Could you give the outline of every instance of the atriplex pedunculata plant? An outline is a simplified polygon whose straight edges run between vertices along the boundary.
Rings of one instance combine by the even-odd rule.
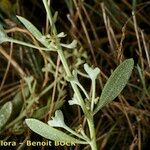
[[[43,0],[43,1],[49,21],[51,28],[51,35],[44,35],[30,22],[24,18],[20,16],[17,17],[22,23],[32,34],[44,47],[40,47],[40,49],[44,51],[53,51],[57,52],[63,65],[65,71],[67,76],[67,79],[70,83],[74,92],[73,98],[69,102],[70,105],[79,105],[81,108],[87,121],[88,126],[90,134],[87,134],[81,126],[80,132],[76,132],[76,131],[68,127],[65,123],[63,114],[61,110],[57,110],[54,117],[50,120],[49,120],[47,124],[40,121],[36,119],[31,118],[25,120],[28,127],[35,132],[40,135],[46,138],[54,141],[58,141],[67,143],[82,144],[89,144],[92,150],[97,150],[95,127],[94,126],[94,116],[101,108],[105,106],[117,97],[123,89],[127,83],[131,74],[134,64],[133,59],[128,59],[119,65],[111,75],[107,81],[101,93],[100,97],[96,97],[96,79],[100,72],[99,68],[91,68],[88,64],[84,64],[84,69],[88,78],[91,79],[92,91],[91,96],[78,81],[77,73],[76,69],[71,72],[67,63],[63,50],[63,48],[74,49],[76,46],[77,42],[74,40],[71,44],[67,44],[61,43],[61,38],[67,36],[62,32],[57,34],[57,30],[55,24],[57,17],[57,12],[53,16],[49,8],[47,0]],[[34,48],[39,49],[39,47],[20,41],[11,38],[6,35],[2,28],[0,30],[0,43],[7,42],[11,42]],[[57,127],[65,129],[68,133],[65,133],[57,129]],[[81,91],[84,93],[86,98],[84,100],[80,92]]]

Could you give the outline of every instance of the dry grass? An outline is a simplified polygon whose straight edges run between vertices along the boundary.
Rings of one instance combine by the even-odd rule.
[[[58,10],[60,13],[57,24],[58,30],[67,32],[69,38],[78,40],[79,46],[79,50],[67,51],[65,53],[71,68],[78,68],[82,70],[82,63],[87,62],[94,66],[98,66],[101,70],[101,74],[97,82],[98,86],[96,93],[98,97],[103,86],[113,70],[126,58],[134,58],[135,64],[134,70],[129,82],[125,89],[115,101],[102,110],[96,115],[95,122],[97,137],[97,142],[101,150],[109,149],[110,150],[134,150],[136,149],[141,150],[148,149],[149,143],[150,125],[150,88],[149,84],[150,80],[150,54],[149,50],[150,46],[150,23],[149,19],[150,7],[150,3],[142,1],[134,8],[132,4],[124,0],[118,3],[114,0],[97,1],[97,0],[90,1],[70,0],[67,6],[65,1],[56,2],[52,1],[52,6],[54,10]],[[6,126],[7,130],[1,131],[1,139],[12,140],[14,136],[18,142],[26,140],[26,137],[36,140],[28,131],[28,130],[24,123],[24,117],[31,117],[39,108],[43,108],[47,107],[46,111],[37,117],[46,121],[50,117],[51,117],[56,109],[61,107],[64,111],[67,124],[73,127],[83,122],[82,113],[78,107],[72,107],[68,106],[67,101],[72,97],[72,89],[66,82],[64,79],[65,75],[63,72],[63,68],[57,55],[52,53],[47,54],[39,49],[38,51],[17,45],[8,43],[0,46],[0,58],[1,62],[0,67],[0,76],[1,80],[0,87],[0,102],[1,106],[6,102],[13,99],[17,91],[23,90],[24,83],[22,80],[25,75],[33,75],[38,84],[35,94],[37,95],[41,95],[37,103],[32,105],[32,106],[21,119],[17,120],[16,124],[11,124],[12,120],[10,120]],[[8,32],[12,37],[32,43],[37,46],[39,45],[33,36],[20,25],[17,27],[10,27],[8,23],[6,32]],[[43,24],[36,14],[35,15],[33,9],[32,17],[35,22],[32,23],[42,27],[44,33],[48,33],[48,26],[45,20]],[[41,71],[43,66],[48,63],[49,60],[52,64],[51,73]],[[26,11],[28,8],[28,4],[22,6],[20,1],[20,13],[27,17]],[[40,3],[34,4],[35,12],[39,10],[44,17],[44,9],[38,4]],[[80,78],[80,79],[85,87],[90,90],[87,79]],[[80,145],[72,148],[65,147],[62,149],[83,149]],[[25,105],[27,98],[23,96],[23,101]],[[84,122],[82,126],[86,129]],[[85,149],[89,149],[89,147],[83,147]],[[17,118],[18,113],[13,119]],[[18,145],[18,150],[21,149]],[[47,88],[51,85],[51,88]],[[59,147],[54,149],[60,149]]]

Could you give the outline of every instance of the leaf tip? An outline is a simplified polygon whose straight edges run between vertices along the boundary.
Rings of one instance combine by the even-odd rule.
[[[26,122],[27,126],[31,126],[30,125],[33,120],[36,120],[31,118],[29,119],[25,119],[25,124]]]

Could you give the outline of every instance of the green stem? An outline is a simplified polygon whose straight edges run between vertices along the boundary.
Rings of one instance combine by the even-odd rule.
[[[83,92],[87,99],[89,99],[89,96],[86,91],[83,87],[79,82],[75,83],[78,85]]]
[[[48,5],[47,0],[43,0],[44,5],[48,16],[48,18],[50,22],[51,28],[52,26],[52,31],[55,37],[56,37],[56,42],[55,40],[57,47],[57,51],[59,56],[64,68],[67,75],[68,76],[72,76],[72,74],[70,70],[65,57],[61,46],[60,43],[59,39],[57,37],[57,30],[55,24],[53,23],[53,19],[52,14],[50,10]],[[78,100],[85,115],[87,116],[89,112],[88,111],[85,106],[84,100],[83,99],[78,88],[76,84],[72,82],[70,82],[73,89],[76,95]]]
[[[93,111],[94,107],[95,95],[95,91],[96,93],[95,88],[95,80],[96,79],[92,80],[92,96],[91,107],[91,111]]]
[[[89,113],[86,108],[85,105],[85,104],[79,90],[77,86],[74,82],[70,81],[72,87],[77,97],[82,109],[86,116],[89,114]],[[64,67],[65,71],[67,75],[68,76],[72,76],[71,72],[68,65],[64,55],[61,47],[60,44],[57,43],[59,47],[59,50],[57,51],[61,61]]]
[[[4,41],[9,42],[16,43],[17,44],[25,46],[36,49],[40,49],[46,51],[50,51],[50,49],[49,48],[39,47],[33,45],[28,43],[17,40],[10,38],[8,38]],[[55,48],[52,48],[51,51],[55,51]]]
[[[77,85],[74,82],[70,81],[72,87],[76,95],[80,105],[85,115],[85,116],[87,119],[88,124],[89,128],[91,141],[90,140],[90,145],[92,149],[93,150],[97,150],[96,137],[94,123],[93,119],[93,115],[88,111],[86,107],[83,99]],[[43,0],[44,5],[47,13],[48,19],[49,19],[53,34],[56,38],[55,44],[57,45],[57,51],[64,68],[67,75],[68,76],[72,76],[72,74],[70,70],[65,57],[61,46],[60,44],[60,40],[57,37],[57,30],[54,22],[53,21],[52,13],[51,12],[48,5],[47,0]]]
[[[88,137],[84,137],[73,130],[67,126],[65,126],[64,129],[76,136],[82,139],[88,141],[86,142],[90,143],[90,139]]]
[[[96,137],[95,129],[94,124],[93,115],[89,116],[89,118],[87,120],[89,128],[91,141],[90,140],[90,145],[92,150],[97,150]]]

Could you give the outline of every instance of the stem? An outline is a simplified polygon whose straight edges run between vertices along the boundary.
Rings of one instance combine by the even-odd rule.
[[[81,107],[85,115],[85,116],[87,119],[88,124],[89,128],[91,141],[90,140],[90,145],[92,150],[97,150],[96,137],[94,124],[93,115],[88,111],[86,107],[83,99],[77,85],[74,82],[70,81],[72,87],[75,93]],[[57,51],[64,68],[67,75],[68,76],[72,76],[72,74],[70,70],[65,57],[61,46],[60,44],[60,40],[57,37],[57,30],[54,22],[53,21],[52,13],[51,12],[48,5],[47,0],[43,0],[44,5],[46,10],[48,19],[49,19],[53,34],[56,38],[55,44],[57,45]],[[48,46],[47,47],[48,49]],[[95,98],[95,95],[94,96]]]
[[[95,80],[96,79],[92,80],[92,96],[91,107],[91,111],[93,111],[94,107],[95,95]]]
[[[87,120],[89,128],[91,141],[90,144],[92,150],[97,150],[96,137],[95,129],[94,124],[93,115],[89,116],[89,118]]]
[[[89,112],[86,107],[83,99],[77,85],[74,82],[70,81],[70,83],[75,93],[78,100],[87,120],[90,132],[91,142],[90,140],[91,149],[93,150],[97,150],[96,139],[95,129],[94,124],[93,115],[90,113]],[[52,14],[50,10],[48,5],[47,0],[43,0],[44,5],[46,10],[48,19],[49,19],[53,34],[54,34],[55,37],[56,35],[56,42],[55,40],[57,47],[57,51],[64,68],[67,75],[68,76],[72,76],[71,72],[68,65],[61,46],[60,44],[60,40],[57,37],[57,32],[56,27],[54,22],[53,24],[53,19]],[[95,97],[95,93],[93,96]]]
[[[56,42],[55,40],[57,47],[57,51],[59,56],[64,68],[67,75],[68,76],[72,76],[72,75],[66,60],[61,46],[60,44],[60,40],[57,37],[57,30],[55,24],[54,22],[53,24],[53,19],[52,14],[50,10],[48,5],[47,0],[43,0],[44,5],[47,13],[48,18],[50,22],[51,28],[52,26],[52,31],[55,37],[56,37]],[[84,101],[76,84],[71,81],[72,82],[70,82],[73,89],[75,93],[80,104],[83,111],[86,116],[89,114],[88,110],[86,109]],[[47,47],[48,49],[48,46]]]
[[[50,49],[49,48],[39,47],[33,45],[28,43],[17,40],[11,38],[7,38],[6,41],[6,42],[10,42],[14,43],[25,46],[36,49],[40,49],[46,51],[50,51]],[[55,51],[55,48],[52,48],[51,51]]]
[[[86,108],[85,105],[85,104],[79,90],[77,86],[74,82],[70,81],[72,87],[77,97],[83,111],[86,116],[89,114],[89,113]],[[59,45],[59,50],[57,51],[59,56],[64,68],[67,75],[68,76],[72,76],[71,71],[70,72],[69,67],[66,60],[61,47],[59,43],[58,47]]]
[[[70,82],[73,89],[81,105],[81,107],[87,119],[90,132],[91,142],[90,140],[90,145],[92,150],[97,150],[96,137],[94,124],[93,115],[90,114],[86,108],[83,100],[80,93],[78,88],[76,84],[72,82]],[[67,63],[62,50],[58,50],[58,55],[59,53],[60,58],[62,61],[62,63],[67,74],[69,77],[71,74],[71,73],[69,69],[69,67]],[[94,96],[95,98],[95,93]],[[94,99],[93,102],[94,104]]]
[[[89,96],[86,91],[83,87],[79,82],[75,83],[78,85],[83,92],[87,99],[89,99]]]
[[[85,106],[85,104],[78,88],[76,84],[75,83],[70,81],[72,87],[77,97],[81,107],[87,119],[90,132],[91,142],[90,141],[91,149],[93,150],[97,150],[96,137],[94,123],[93,119],[93,115],[91,115]],[[60,44],[58,44],[59,48],[58,52],[60,59],[61,60],[67,75],[67,76],[71,76],[72,75],[69,69],[69,67],[65,58],[61,47]],[[95,98],[95,93],[94,96]],[[94,99],[93,102],[94,104]]]
[[[89,143],[90,143],[90,139],[88,137],[84,137],[73,130],[67,126],[65,126],[64,129],[65,129],[74,135],[84,140],[85,140]]]

